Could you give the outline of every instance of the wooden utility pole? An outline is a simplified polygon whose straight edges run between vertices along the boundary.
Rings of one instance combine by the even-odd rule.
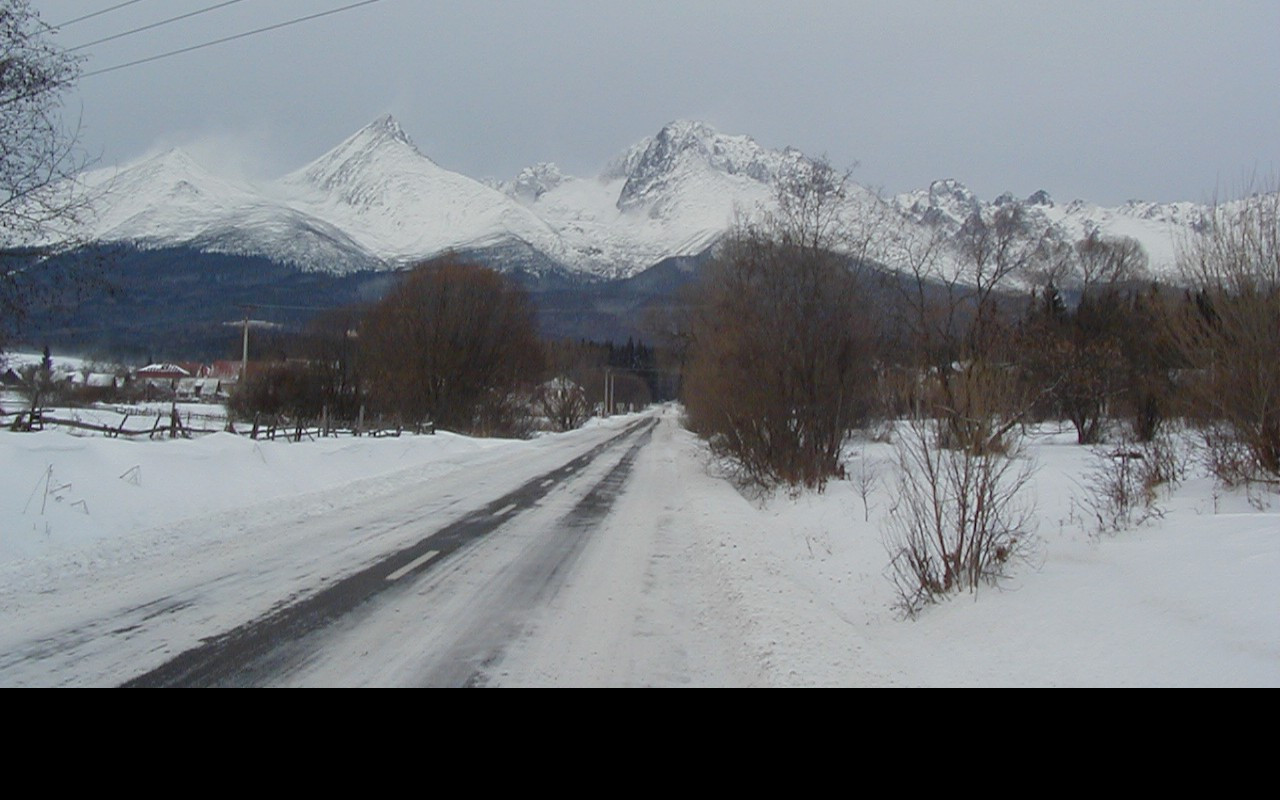
[[[239,380],[242,387],[247,378],[248,348],[249,318],[253,306],[244,305],[242,359],[242,363]]]

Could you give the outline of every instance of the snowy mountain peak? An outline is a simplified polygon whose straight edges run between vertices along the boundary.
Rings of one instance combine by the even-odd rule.
[[[975,195],[961,182],[955,179],[949,178],[934,181],[930,184],[928,195],[930,203],[937,206],[970,207],[977,207],[978,201]]]
[[[1054,203],[1049,193],[1045,190],[1041,189],[1033,193],[1026,199],[1025,204],[1029,206],[1040,206],[1048,208],[1054,208]]]
[[[176,147],[117,170],[100,170],[84,180],[102,190],[90,235],[104,241],[129,241],[148,246],[185,245],[219,252],[261,255],[308,269],[339,271],[400,266],[449,250],[503,249],[528,263],[549,264],[592,277],[631,275],[667,257],[703,253],[741,218],[776,209],[779,191],[818,163],[794,148],[768,149],[746,135],[725,135],[703,121],[677,120],[624,151],[597,179],[574,179],[545,161],[527,168],[508,183],[486,185],[438,165],[417,149],[395,118],[386,115],[369,123],[312,163],[276,181],[248,181],[214,174]],[[1178,239],[1201,225],[1206,208],[1194,203],[1131,203],[1111,209],[1078,202],[1057,206],[1043,189],[1022,200],[1007,192],[988,204],[960,182],[949,178],[886,201],[854,184],[841,214],[852,223],[884,213],[927,236],[956,234],[976,215],[988,216],[996,207],[1021,206],[1035,228],[1069,244],[1093,231],[1140,240],[1157,272],[1173,263]]]
[[[352,138],[364,138],[377,142],[385,140],[395,141],[416,148],[412,141],[396,119],[389,113],[375,120],[356,133]]]
[[[352,238],[368,251],[390,264],[408,263],[449,250],[516,242],[549,254],[558,254],[560,247],[557,235],[527,209],[496,189],[438,165],[415,147],[394,119],[385,116],[369,124],[311,164],[281,180],[281,197],[296,209],[334,222],[340,229],[352,231]]]
[[[982,205],[976,196],[960,181],[951,178],[933,181],[927,190],[907,193],[896,198],[895,203],[903,213],[918,223],[953,230],[957,229],[976,213],[980,213]]]
[[[371,178],[380,178],[401,169],[419,170],[425,165],[439,169],[431,160],[419,151],[396,121],[389,115],[377,119],[307,166],[283,178],[285,184],[305,185],[327,194],[336,194],[351,203],[358,204],[364,199],[363,190]]]
[[[763,184],[771,184],[788,165],[804,158],[797,150],[772,151],[762,146],[749,136],[722,134],[706,123],[687,120],[676,120],[664,126],[655,137],[645,141],[643,151],[633,147],[617,164],[625,168],[626,181],[618,200],[618,209],[625,210],[651,205],[654,196],[660,196],[674,184],[689,178],[692,173],[709,172],[741,177]]]
[[[716,148],[718,139],[722,138],[718,131],[706,123],[694,120],[674,120],[664,126],[653,140],[662,147],[679,151],[683,150],[698,149],[709,156]],[[735,137],[743,140],[749,137]]]
[[[205,171],[185,150],[178,147],[172,147],[140,162],[138,166],[175,172]]]
[[[197,185],[216,180],[210,172],[197,162],[184,150],[174,147],[125,166],[117,170],[109,169],[98,170],[86,176],[86,180],[90,185],[115,186],[120,184],[133,185],[144,182],[148,184],[174,186],[184,183]]]
[[[117,226],[124,224],[130,229],[129,235],[120,238],[147,238],[164,230],[163,221],[170,217],[186,219],[181,212],[207,209],[215,211],[243,202],[250,193],[248,188],[215,176],[198,163],[186,152],[178,148],[172,148],[118,169],[101,169],[85,175],[82,181],[95,192],[113,201],[94,209],[94,236],[109,238]],[[131,220],[139,224],[128,225]]]

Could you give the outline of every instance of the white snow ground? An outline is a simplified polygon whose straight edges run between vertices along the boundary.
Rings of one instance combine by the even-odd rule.
[[[1098,536],[1080,511],[1091,454],[1055,430],[1034,436],[1028,451],[1039,464],[1035,485],[1041,547],[1038,565],[1023,567],[1006,586],[959,597],[908,622],[894,611],[879,523],[889,503],[891,445],[855,443],[850,452],[852,474],[864,458],[881,477],[869,498],[870,522],[853,482],[833,482],[824,493],[752,503],[716,474],[701,443],[678,426],[676,409],[665,408],[651,443],[641,451],[625,490],[543,608],[532,616],[489,678],[496,685],[986,686],[991,685],[1280,685],[1280,498],[1223,492],[1205,478],[1193,478],[1159,501],[1164,515],[1133,530]],[[614,418],[575,432],[525,441],[474,440],[451,435],[270,444],[217,433],[194,441],[129,441],[66,433],[0,434],[0,686],[117,684],[216,632],[251,619],[314,585],[318,575],[331,579],[506,492],[619,430],[627,418]],[[317,662],[291,682],[316,685],[391,685],[414,682],[412,646],[381,662],[340,656]],[[500,529],[441,569],[502,572],[499,563],[521,549],[520,531]],[[343,632],[348,639],[391,633],[408,642],[434,635],[397,606],[371,629]],[[123,629],[136,630],[128,653],[98,644]],[[430,614],[446,614],[448,603],[437,598]]]

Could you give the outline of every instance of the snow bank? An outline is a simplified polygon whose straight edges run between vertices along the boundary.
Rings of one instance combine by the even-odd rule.
[[[1089,450],[1069,443],[1070,434],[1047,432],[1032,438],[1028,452],[1039,464],[1034,485],[1041,548],[1035,563],[1020,567],[1004,586],[962,595],[907,622],[895,612],[880,524],[894,498],[889,468],[893,447],[874,442],[850,451],[850,474],[866,459],[879,478],[869,497],[869,522],[855,481],[833,482],[822,495],[782,496],[760,505],[732,497],[704,482],[703,489],[719,497],[714,512],[726,521],[711,538],[726,596],[739,597],[749,610],[752,645],[770,666],[772,685],[1065,686],[1280,685],[1280,587],[1274,578],[1280,568],[1280,497],[1218,491],[1207,477],[1191,480],[1158,500],[1162,515],[1133,530],[1101,535],[1085,512],[1087,473],[1095,465]],[[699,446],[690,441],[690,459]]]
[[[62,551],[89,548],[98,540],[110,540],[123,548],[145,548],[154,528],[197,536],[218,535],[216,513],[312,494],[321,503],[327,494],[360,491],[360,484],[390,483],[420,478],[425,467],[443,468],[464,454],[514,444],[504,440],[479,440],[442,432],[434,436],[326,439],[301,443],[258,441],[222,432],[189,440],[109,439],[99,435],[75,435],[59,429],[30,434],[0,434],[0,551],[0,564]]]

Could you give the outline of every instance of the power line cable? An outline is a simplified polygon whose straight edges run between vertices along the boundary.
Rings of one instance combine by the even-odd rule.
[[[223,2],[153,23],[76,46],[68,49],[67,52],[75,52],[99,44],[122,38],[206,13],[240,2],[242,0],[225,0]]]
[[[128,0],[99,11],[84,15],[60,24],[51,26],[54,29],[62,29],[83,21],[106,14],[113,11],[142,1],[140,0]]]
[[[182,54],[293,25],[379,2],[381,0],[362,0],[362,1],[337,8],[289,20],[260,28],[145,58],[85,73],[79,77],[86,78]]]

